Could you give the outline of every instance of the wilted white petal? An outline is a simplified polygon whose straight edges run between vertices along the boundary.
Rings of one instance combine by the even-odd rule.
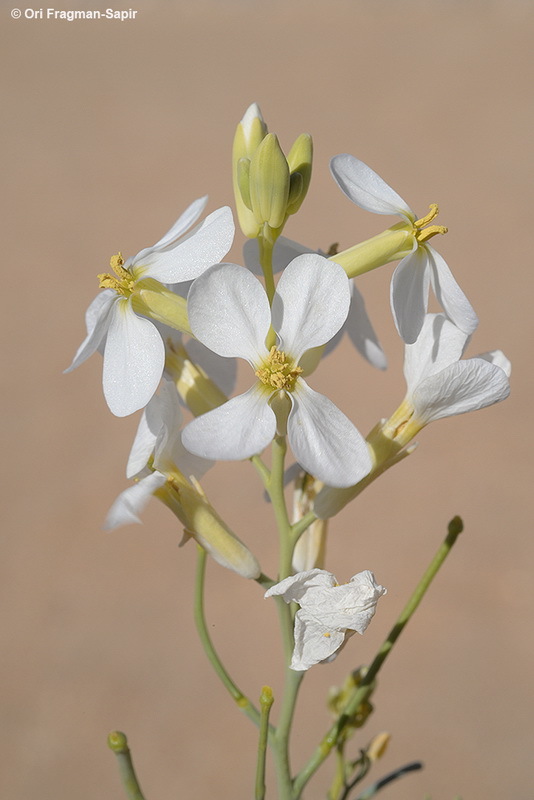
[[[342,326],[347,316],[350,304],[350,289],[348,277],[342,267],[317,254],[310,253],[297,256],[285,269],[278,283],[272,306],[272,323],[281,340],[281,348],[290,353],[297,362],[306,350],[324,344],[332,338]]]
[[[154,395],[149,402],[143,412],[140,421],[128,459],[126,474],[128,478],[132,478],[145,468],[154,450],[159,433],[162,425],[161,414],[161,400],[158,395]]]
[[[377,214],[396,214],[411,222],[415,221],[415,214],[401,197],[375,172],[363,162],[348,154],[340,154],[331,159],[330,167],[333,177],[347,197],[363,209]]]
[[[159,488],[166,482],[166,477],[157,472],[154,472],[141,480],[137,483],[123,491],[116,499],[109,511],[104,524],[104,528],[109,529],[113,529],[122,525],[141,522],[138,515],[142,512],[148,501],[155,491]]]
[[[506,399],[510,390],[507,376],[501,368],[479,358],[474,358],[452,364],[437,374],[422,381],[412,393],[411,398],[417,416],[426,423],[435,420],[479,409]]]
[[[117,300],[114,305],[109,326],[104,355],[103,382],[104,392],[110,410],[117,416],[126,416],[145,406],[154,394],[162,374],[164,365],[164,345],[156,328],[149,320],[136,316],[127,300]]]
[[[413,343],[405,346],[404,373],[409,393],[413,390],[421,380],[439,372],[446,367],[458,361],[461,357],[467,341],[467,336],[442,314],[427,314],[417,340]]]
[[[110,315],[113,304],[117,297],[116,292],[109,290],[104,290],[96,296],[87,309],[85,317],[87,333],[87,336],[78,349],[70,366],[63,372],[67,373],[71,371],[81,364],[97,350],[103,341],[108,330]]]
[[[243,460],[259,453],[273,440],[276,430],[276,419],[274,413],[268,404],[266,395],[255,384],[249,391],[234,398],[215,409],[198,417],[186,425],[182,433],[182,442],[187,450],[203,458],[218,460]]]
[[[428,244],[419,249],[426,250],[431,271],[430,273],[433,290],[438,301],[452,322],[467,335],[472,335],[478,324],[478,318],[473,308],[462,290],[456,281],[443,257]]]
[[[427,267],[427,254],[421,247],[400,261],[392,277],[390,293],[391,307],[396,327],[402,339],[407,343],[412,343],[416,341],[423,323],[428,304],[428,297],[430,277]]]
[[[336,585],[336,581],[333,574],[319,568],[315,568],[307,571],[300,572],[285,579],[271,587],[265,594],[265,598],[281,595],[286,603],[295,602],[300,603],[302,599],[310,589],[325,588],[330,588]]]
[[[343,644],[345,637],[345,632],[334,629],[329,629],[313,616],[302,609],[296,613],[294,631],[294,649],[290,666],[295,671],[304,671],[317,664],[331,657]]]
[[[261,283],[246,269],[237,265],[228,263],[213,266],[194,282],[188,296],[188,318],[193,333],[202,343],[219,355],[241,357],[254,364],[259,363],[267,354],[265,339],[269,330],[271,320],[270,309],[267,295]]]
[[[163,283],[171,284],[194,279],[203,273],[208,267],[221,261],[231,247],[235,230],[231,211],[229,207],[223,207],[213,212],[174,245],[161,250],[154,250],[146,255],[138,254],[132,261],[132,268],[139,277],[145,278],[152,277]]]
[[[297,382],[292,398],[293,406],[288,419],[288,438],[295,457],[305,470],[328,485],[336,487],[347,487],[355,484],[371,471],[372,463],[367,444],[364,439],[352,423],[328,398],[314,391],[300,378]]]

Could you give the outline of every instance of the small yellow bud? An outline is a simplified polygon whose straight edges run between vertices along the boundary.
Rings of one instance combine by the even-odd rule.
[[[108,736],[107,742],[109,747],[113,752],[120,753],[125,753],[129,752],[128,744],[126,735],[120,731],[112,731]]]
[[[368,747],[366,753],[371,762],[379,760],[386,752],[391,736],[388,732],[381,732],[374,737]]]
[[[233,182],[236,206],[239,222],[244,234],[250,238],[256,238],[259,233],[259,226],[251,209],[249,177],[250,160],[263,139],[267,134],[267,127],[262,117],[261,112],[257,104],[253,103],[247,110],[243,118],[237,127],[234,139],[232,159]],[[243,166],[244,162],[249,162],[248,166]]]

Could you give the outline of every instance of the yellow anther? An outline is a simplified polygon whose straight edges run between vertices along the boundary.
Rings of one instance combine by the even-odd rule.
[[[424,217],[414,222],[414,226],[417,228],[421,228],[428,224],[438,216],[439,210],[438,205],[433,203],[429,205],[430,212]]]
[[[270,351],[262,367],[255,372],[256,375],[263,384],[273,389],[288,391],[293,391],[296,380],[302,372],[302,368],[293,365],[292,360],[286,356],[286,354],[273,346]]]
[[[416,234],[416,238],[419,243],[423,243],[434,236],[440,234],[445,234],[448,232],[448,228],[445,226],[438,225],[434,225],[422,230],[418,230]]]
[[[332,635],[328,632],[326,632],[322,635],[326,638],[330,638],[331,636]]]
[[[99,284],[99,288],[112,289],[121,294],[127,297],[133,292],[135,284],[135,280],[132,275],[128,270],[123,268],[124,260],[120,252],[110,258],[110,266],[117,277],[106,273],[98,274]]]

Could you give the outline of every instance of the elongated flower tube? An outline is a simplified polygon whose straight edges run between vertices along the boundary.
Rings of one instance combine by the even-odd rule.
[[[391,307],[397,330],[406,343],[414,343],[421,329],[428,306],[428,297],[430,284],[446,315],[468,336],[477,328],[478,320],[472,307],[454,278],[444,259],[428,244],[428,240],[435,235],[448,232],[444,226],[431,224],[439,212],[436,204],[431,205],[429,214],[420,219],[397,193],[365,163],[348,154],[340,154],[331,159],[331,172],[336,182],[348,198],[363,209],[373,213],[400,216],[403,222],[380,235],[334,257],[346,270],[350,277],[394,260],[402,259],[394,272],[391,285]]]
[[[369,472],[372,463],[364,439],[347,417],[327,398],[313,391],[304,380],[299,362],[308,349],[324,344],[339,330],[347,316],[350,300],[348,280],[342,268],[317,254],[304,254],[292,260],[279,279],[271,310],[264,287],[247,269],[234,264],[222,264],[213,267],[193,283],[188,298],[188,314],[192,330],[197,339],[221,356],[245,358],[253,368],[257,380],[250,390],[192,421],[183,429],[182,440],[187,449],[201,457],[226,460],[243,460],[261,452],[274,438],[277,428],[277,417],[270,403],[285,401],[288,406],[287,435],[295,457],[305,470],[329,485],[347,487]],[[268,350],[265,343],[271,324],[279,339],[278,345]]]
[[[442,314],[427,314],[417,342],[405,347],[404,373],[407,385],[407,391],[404,400],[390,418],[377,425],[367,439],[376,459],[370,477],[376,472],[380,474],[388,460],[397,458],[399,454],[421,429],[432,421],[480,409],[506,399],[509,394],[510,363],[501,351],[493,351],[468,359],[460,360],[469,338]],[[356,485],[348,489],[337,491],[328,488],[322,489],[315,501],[314,510],[322,519],[333,516],[361,491],[361,486]]]
[[[136,478],[136,483],[122,492],[112,506],[106,518],[105,527],[111,529],[127,524],[141,521],[139,516],[151,496],[155,496],[167,505],[185,527],[184,541],[192,537],[220,564],[247,578],[257,578],[261,571],[257,560],[249,550],[226,525],[209,502],[194,476],[199,477],[208,469],[211,463],[190,454],[182,447],[180,436],[181,413],[175,386],[169,381],[164,381],[159,395],[154,396],[144,410],[128,461],[127,476]]]
[[[265,593],[265,597],[281,596],[286,603],[296,602],[301,606],[295,617],[294,638],[294,648],[290,668],[296,671],[305,671],[315,664],[332,659],[354,631],[363,635],[375,613],[377,602],[388,591],[376,583],[373,573],[367,570],[353,576],[347,584],[339,586],[333,574],[321,569],[312,569],[289,577],[272,587]]]
[[[185,300],[163,286],[193,279],[226,255],[233,241],[234,229],[231,211],[228,207],[219,208],[187,234],[188,229],[197,221],[207,202],[206,196],[191,204],[166,234],[153,246],[142,250],[135,256],[125,261],[120,253],[112,257],[110,264],[114,274],[99,274],[100,287],[104,289],[89,306],[86,315],[87,335],[66,372],[70,371],[82,363],[96,351],[103,348],[103,390],[110,410],[117,416],[126,416],[145,406],[153,395],[162,376],[165,357],[165,349],[160,333],[149,318],[189,333]]]

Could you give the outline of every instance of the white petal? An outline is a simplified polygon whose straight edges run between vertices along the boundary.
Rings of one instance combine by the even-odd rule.
[[[328,628],[315,618],[301,609],[297,613],[295,618],[294,633],[295,645],[290,668],[296,671],[303,671],[308,669],[312,666],[329,658],[341,647],[345,639],[345,632]]]
[[[183,428],[182,441],[186,449],[203,458],[218,460],[243,460],[261,452],[273,439],[276,431],[276,419],[274,413],[268,404],[268,398],[255,384],[249,391],[230,400],[221,406],[195,419]]]
[[[312,390],[303,379],[299,378],[292,396],[293,406],[288,419],[288,436],[291,447],[296,458],[305,470],[330,486],[343,487],[354,485],[371,471],[372,462],[365,440],[347,417],[326,397]]]
[[[181,432],[182,414],[179,402],[179,397],[174,382],[165,379],[160,389],[161,405],[161,426],[154,452],[154,468],[163,473],[173,472],[176,468],[188,478],[192,475],[197,478],[201,478],[213,464],[213,462],[194,455],[185,449],[181,440]]]
[[[387,589],[377,584],[372,571],[366,570],[353,576],[348,584],[341,588],[346,588],[346,594],[343,600],[343,610],[346,615],[344,626],[361,634],[364,633],[375,613],[378,600],[387,593]]]
[[[399,334],[406,343],[413,343],[417,339],[423,323],[428,304],[429,283],[430,281],[427,256],[423,248],[418,248],[399,263],[392,277],[390,296],[392,313]]]
[[[114,302],[117,298],[117,294],[112,290],[104,290],[97,295],[88,307],[85,317],[87,332],[87,336],[78,349],[70,366],[63,372],[67,373],[71,371],[81,364],[97,350],[103,341],[108,329],[110,317],[110,313]]]
[[[163,371],[164,363],[164,345],[156,328],[149,320],[139,317],[132,310],[128,300],[119,300],[114,305],[108,332],[104,356],[103,384],[105,397],[112,413],[118,416],[126,416],[143,407],[147,404],[155,392]]]
[[[149,402],[143,412],[140,421],[128,459],[126,474],[128,478],[132,478],[145,468],[154,451],[157,439],[160,432],[162,423],[161,414],[161,400],[158,395],[154,395]]]
[[[218,355],[243,358],[254,364],[258,364],[267,354],[265,343],[271,320],[270,308],[266,293],[262,285],[247,269],[234,264],[220,264],[214,266],[192,284],[188,297],[188,317],[192,331],[199,340]]]
[[[123,491],[116,499],[109,511],[103,527],[110,530],[125,524],[140,523],[139,515],[154,492],[166,482],[166,478],[160,474],[155,472]]]
[[[495,350],[477,354],[476,358],[480,358],[501,368],[505,373],[508,378],[511,376],[511,372],[512,366],[510,361],[501,350]]]
[[[417,417],[427,422],[479,409],[506,399],[510,392],[508,379],[504,371],[483,359],[474,358],[452,364],[437,374],[421,382],[412,394],[412,400]]]
[[[235,230],[231,211],[229,207],[224,207],[215,211],[176,243],[162,250],[154,250],[147,254],[144,250],[132,260],[132,270],[137,278],[154,278],[163,283],[171,284],[194,279],[203,273],[208,267],[221,261],[231,247]]]
[[[331,160],[330,167],[333,177],[347,197],[363,209],[377,214],[396,214],[411,222],[416,220],[415,214],[401,197],[375,172],[363,162],[348,154],[341,154],[336,156]]]
[[[456,281],[443,257],[428,244],[421,248],[427,250],[432,286],[436,297],[449,318],[467,335],[472,335],[478,324],[478,318],[473,308],[462,290]]]
[[[282,596],[286,603],[297,602],[300,604],[303,599],[309,590],[320,588],[330,588],[336,585],[335,575],[319,568],[315,568],[307,571],[300,572],[285,579],[269,588],[263,597],[267,598],[273,596]]]
[[[345,327],[350,338],[359,353],[373,366],[382,370],[386,369],[387,365],[387,359],[374,330],[366,310],[365,303],[362,295],[352,281],[352,301]]]
[[[324,344],[332,338],[342,326],[347,316],[350,304],[350,288],[347,276],[342,267],[317,254],[303,254],[294,259],[285,269],[278,283],[272,306],[272,316],[273,326],[281,340],[280,348],[289,353],[298,361],[302,354],[307,350]]]
[[[467,339],[466,335],[442,314],[427,314],[417,340],[412,344],[406,345],[405,350],[404,370],[408,391],[412,392],[423,379],[439,372],[451,364],[456,362],[461,358]]]
[[[207,204],[208,196],[206,195],[192,202],[177,220],[169,230],[151,249],[155,250],[164,248],[181,236],[196,222],[204,210]]]

